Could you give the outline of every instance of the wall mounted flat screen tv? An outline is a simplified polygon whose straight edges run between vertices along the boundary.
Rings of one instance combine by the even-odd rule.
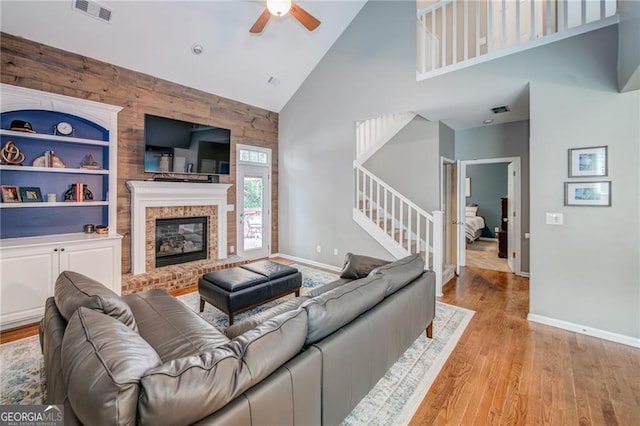
[[[145,172],[154,173],[199,174],[214,175],[229,174],[229,168],[231,144],[231,131],[228,129],[145,114],[144,124],[145,144],[145,151],[144,164]]]

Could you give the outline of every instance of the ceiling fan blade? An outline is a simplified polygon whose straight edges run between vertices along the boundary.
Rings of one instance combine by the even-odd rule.
[[[249,32],[254,34],[258,34],[262,32],[269,20],[271,15],[267,8],[265,8],[261,15],[259,17],[251,28]]]
[[[320,25],[320,21],[310,14],[297,4],[292,3],[290,11],[291,15],[296,19],[306,28],[310,31],[314,30]]]

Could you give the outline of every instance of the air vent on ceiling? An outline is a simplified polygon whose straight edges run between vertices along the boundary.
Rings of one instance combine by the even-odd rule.
[[[510,110],[508,106],[504,105],[505,106],[502,106],[491,108],[491,111],[495,114],[499,114],[509,112]]]
[[[97,2],[92,0],[74,0],[73,7],[75,10],[83,12],[93,17],[101,20],[106,22],[110,22],[112,15],[112,10]]]

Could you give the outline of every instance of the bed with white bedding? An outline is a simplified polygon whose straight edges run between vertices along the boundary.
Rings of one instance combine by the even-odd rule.
[[[477,215],[478,205],[471,205],[466,207],[465,220],[465,233],[467,241],[470,243],[478,239],[482,234],[482,232],[485,227],[485,221],[483,217]]]

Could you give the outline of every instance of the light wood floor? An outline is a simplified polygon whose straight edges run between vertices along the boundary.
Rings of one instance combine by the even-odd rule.
[[[528,280],[509,273],[467,267],[459,277],[445,287],[441,301],[477,311],[468,327],[420,406],[410,425],[640,425],[640,350],[631,347],[586,336],[527,321],[529,285]]]

